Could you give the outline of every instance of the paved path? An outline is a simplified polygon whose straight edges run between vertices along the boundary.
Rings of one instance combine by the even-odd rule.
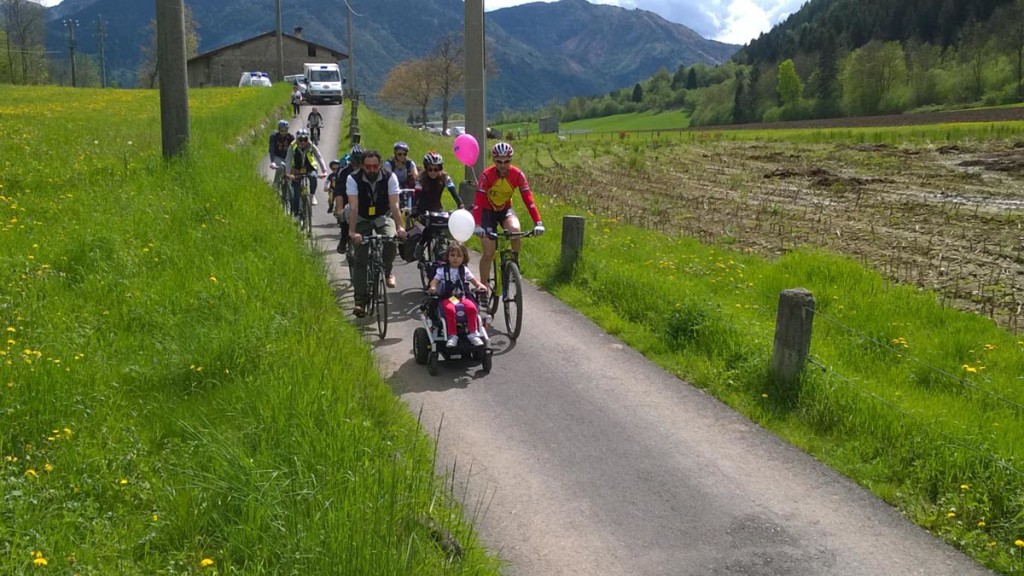
[[[897,511],[802,452],[786,444],[721,403],[662,370],[544,292],[527,286],[523,333],[516,343],[498,333],[492,373],[484,376],[478,366],[444,365],[436,378],[412,360],[411,341],[421,294],[414,264],[397,264],[398,288],[390,294],[392,320],[387,339],[378,341],[372,319],[358,320],[375,346],[381,370],[428,431],[439,431],[439,467],[455,469],[456,485],[469,515],[477,513],[479,534],[487,547],[507,561],[506,575],[825,575],[864,576],[896,575],[961,576],[988,573],[973,561],[904,519]],[[339,229],[320,208],[313,218],[344,313],[352,319],[347,268],[334,250]]]

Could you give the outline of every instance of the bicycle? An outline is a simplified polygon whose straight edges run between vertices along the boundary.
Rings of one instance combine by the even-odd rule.
[[[304,231],[308,239],[312,239],[312,211],[310,199],[310,190],[309,179],[317,176],[314,174],[308,174],[302,171],[298,176],[301,180],[300,187],[299,210],[297,217],[299,221],[300,229]]]
[[[366,310],[368,315],[375,315],[380,340],[386,337],[388,322],[388,309],[386,275],[384,256],[384,244],[388,242],[395,243],[395,237],[374,234],[363,238],[363,242],[367,243],[369,255],[369,264],[367,272],[367,285],[369,297]]]
[[[292,192],[291,185],[291,180],[287,176],[283,160],[280,164],[272,162],[270,167],[275,170],[275,181],[276,191],[282,204],[282,208],[286,214],[290,214],[290,196]]]
[[[496,241],[495,255],[488,284],[490,288],[490,297],[487,307],[488,314],[493,318],[497,312],[499,301],[503,308],[503,314],[508,336],[515,341],[521,333],[523,309],[522,280],[518,262],[518,255],[509,247],[502,247],[499,239],[526,238],[535,235],[532,230],[528,232],[511,233],[504,230],[500,233],[491,233],[487,236]]]
[[[417,267],[420,273],[422,287],[426,290],[434,276],[437,262],[443,260],[451,243],[448,228],[449,212],[427,212],[420,215],[421,222],[424,227],[424,233],[430,233],[430,240],[422,248],[422,253],[417,256]]]
[[[310,126],[309,128],[310,134],[310,138],[311,142],[315,145],[319,145],[320,141],[321,133],[321,127],[317,125],[318,126]]]

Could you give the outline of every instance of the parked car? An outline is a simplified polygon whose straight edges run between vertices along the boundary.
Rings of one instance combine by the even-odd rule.
[[[284,82],[285,82],[293,86],[298,86],[299,90],[302,95],[303,100],[307,100],[307,85],[305,76],[302,74],[293,74],[284,76]]]
[[[263,72],[255,71],[253,72],[243,72],[239,82],[239,87],[250,86],[272,87],[272,82],[268,74]]]

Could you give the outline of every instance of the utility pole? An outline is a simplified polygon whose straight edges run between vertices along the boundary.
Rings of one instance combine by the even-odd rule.
[[[478,141],[480,153],[473,167],[467,167],[465,180],[473,182],[475,191],[476,178],[485,168],[486,159],[489,155],[486,132],[485,83],[485,53],[484,4],[483,0],[465,0],[465,88],[466,130]],[[462,200],[466,200],[465,193]],[[468,201],[472,202],[472,195]]]
[[[283,82],[285,73],[284,70],[283,32],[281,0],[276,0],[276,28],[277,50],[277,78],[274,79],[278,82]]]
[[[63,22],[68,31],[68,44],[70,56],[71,76],[72,87],[77,87],[76,72],[76,67],[75,50],[76,46],[75,33],[75,28],[79,25],[77,20],[71,19],[65,19]]]
[[[107,88],[107,83],[105,65],[105,25],[101,15],[98,15],[98,21],[97,36],[98,40],[101,71],[101,84],[102,88]]]
[[[190,139],[186,43],[184,8],[183,0],[156,0],[157,54],[157,64],[160,78],[159,83],[163,157],[169,159],[185,151]]]
[[[352,27],[353,11],[349,0],[344,0],[346,7],[346,21],[348,48],[348,85],[347,89],[350,94],[355,94],[356,87],[354,71],[353,42]]]

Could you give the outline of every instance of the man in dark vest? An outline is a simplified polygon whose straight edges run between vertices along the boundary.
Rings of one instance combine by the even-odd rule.
[[[405,238],[404,222],[399,203],[400,188],[396,176],[382,167],[381,154],[375,150],[369,150],[364,153],[362,168],[349,175],[346,184],[346,193],[349,203],[349,238],[355,252],[351,262],[352,279],[355,295],[354,315],[358,317],[365,316],[369,293],[367,283],[368,249],[362,242],[363,237],[375,233],[383,236]],[[386,243],[384,252],[386,283],[388,287],[395,287],[395,282],[392,267],[397,249],[394,243]]]

